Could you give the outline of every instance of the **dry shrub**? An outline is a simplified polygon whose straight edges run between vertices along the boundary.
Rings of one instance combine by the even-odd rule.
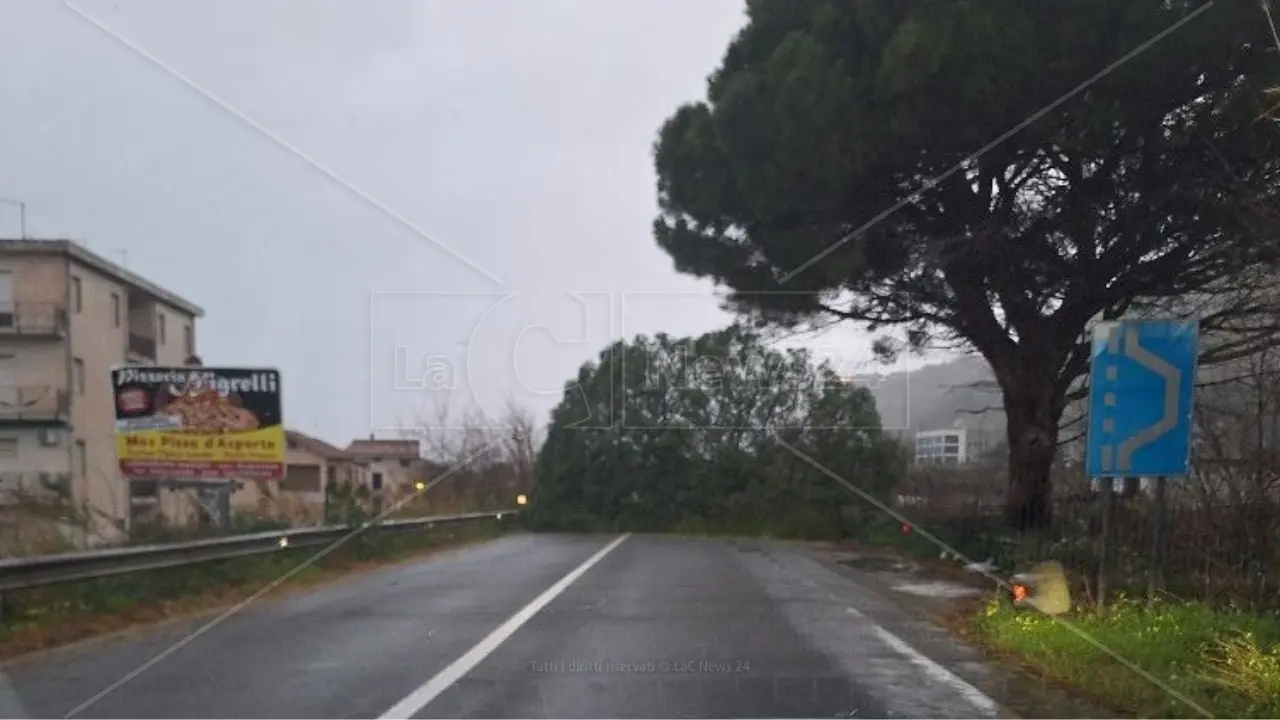
[[[991,465],[968,465],[959,467],[936,466],[916,466],[909,469],[894,498],[899,506],[917,508],[922,512],[933,516],[999,512],[1003,505],[1007,482],[1007,474],[1004,467]]]
[[[271,516],[293,527],[303,527],[324,524],[324,505],[313,501],[309,501],[289,493],[276,493],[274,497],[274,507]]]
[[[512,508],[518,494],[532,492],[534,463],[542,432],[531,413],[509,399],[501,418],[490,418],[474,408],[460,411],[446,403],[436,405],[433,420],[419,420],[417,429],[405,434],[419,440],[427,457],[426,482],[447,475],[443,480],[398,508],[392,517],[446,514]]]
[[[1244,633],[1227,638],[1220,638],[1211,644],[1205,658],[1208,669],[1202,674],[1205,679],[1259,705],[1280,703],[1280,646],[1269,646],[1257,640],[1251,633]]]

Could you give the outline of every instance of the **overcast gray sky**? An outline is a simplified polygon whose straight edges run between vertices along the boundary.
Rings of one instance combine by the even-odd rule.
[[[108,29],[99,28],[59,0],[5,0],[0,8],[0,194],[26,201],[29,236],[72,238],[205,307],[198,347],[208,364],[277,365],[285,375],[286,423],[336,443],[435,417],[429,408],[450,398],[496,416],[506,396],[544,416],[579,365],[620,333],[701,333],[729,323],[707,284],[678,274],[650,237],[656,203],[651,148],[660,124],[680,103],[704,96],[706,78],[745,19],[742,0],[76,0],[74,5]],[[848,329],[810,342],[851,362],[868,357],[866,337]],[[13,209],[0,206],[0,235],[17,235]],[[268,135],[275,136],[340,177],[333,179]],[[226,108],[172,73],[226,102]]]

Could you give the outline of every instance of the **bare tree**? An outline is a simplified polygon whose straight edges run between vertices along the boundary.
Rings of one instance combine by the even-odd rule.
[[[537,449],[541,442],[542,429],[538,427],[532,413],[519,405],[512,398],[508,398],[506,405],[506,426],[503,441],[503,449],[504,461],[512,468],[515,489],[520,492],[532,491],[534,480],[534,465]]]
[[[432,409],[432,421],[419,420],[416,428],[405,434],[421,441],[426,461],[434,465],[440,473],[451,471],[451,478],[429,493],[437,505],[458,506],[510,505],[515,494],[532,489],[534,460],[540,440],[540,430],[532,413],[510,398],[506,401],[502,418],[492,418],[474,406],[459,408],[448,402],[436,403]]]
[[[407,434],[421,441],[426,458],[430,461],[450,467],[460,464],[467,464],[467,460],[478,453],[491,442],[484,418],[473,409],[463,411],[461,419],[456,419],[452,403],[445,401],[434,406],[433,417],[429,422],[420,418],[415,428]]]

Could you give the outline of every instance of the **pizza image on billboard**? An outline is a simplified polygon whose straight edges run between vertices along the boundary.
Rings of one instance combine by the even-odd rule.
[[[112,369],[118,463],[123,475],[139,478],[278,479],[284,476],[285,440],[281,409],[280,376],[277,369],[248,368],[127,366]]]

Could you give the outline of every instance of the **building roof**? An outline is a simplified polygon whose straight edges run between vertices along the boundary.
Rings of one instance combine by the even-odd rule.
[[[297,445],[301,449],[326,459],[352,459],[349,453],[324,441],[301,432],[293,430],[285,430],[286,439]]]
[[[197,305],[139,276],[91,251],[75,241],[63,239],[0,239],[0,254],[56,255],[72,259],[131,287],[152,296],[156,299],[199,318],[204,316],[204,310]]]
[[[964,435],[969,428],[961,426],[947,428],[926,430],[919,430],[914,433],[917,438],[925,438],[938,437],[948,435]]]
[[[416,459],[420,457],[420,445],[418,440],[380,440],[371,438],[367,440],[355,440],[350,443],[347,449],[348,453],[365,458],[372,457],[407,458]]]

